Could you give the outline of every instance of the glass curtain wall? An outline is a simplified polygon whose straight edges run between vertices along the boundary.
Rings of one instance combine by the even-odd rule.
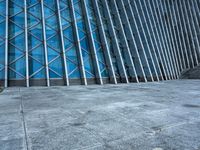
[[[93,84],[143,82],[148,82],[177,79],[180,77],[181,73],[188,69],[196,67],[200,62],[200,31],[199,27],[200,17],[200,2],[197,0],[186,1],[176,0],[171,1],[165,0],[60,0],[0,0],[0,86],[26,86],[26,87],[38,85],[43,86],[65,85],[82,84],[84,85]]]

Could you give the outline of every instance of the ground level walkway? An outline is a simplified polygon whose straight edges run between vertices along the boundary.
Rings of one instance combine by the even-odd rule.
[[[170,150],[200,150],[200,80],[179,80],[172,81],[149,83],[109,85],[100,86],[96,85],[86,86],[56,87],[9,88],[3,91],[0,95],[0,149],[3,150],[92,150]]]

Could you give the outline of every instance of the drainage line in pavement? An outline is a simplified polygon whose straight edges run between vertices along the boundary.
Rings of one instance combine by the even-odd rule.
[[[20,112],[22,119],[23,128],[24,132],[25,140],[26,149],[29,150],[28,145],[28,141],[27,130],[25,120],[24,111],[23,98],[22,98],[20,89],[19,87],[19,91],[21,98],[20,108]]]

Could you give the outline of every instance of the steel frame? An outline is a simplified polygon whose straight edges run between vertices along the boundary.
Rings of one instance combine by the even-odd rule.
[[[200,3],[196,0],[186,1],[176,0],[171,3],[169,1],[155,0],[87,0],[89,1],[81,0],[75,1],[71,0],[67,1],[67,9],[69,9],[69,14],[71,18],[70,27],[73,31],[73,45],[66,49],[65,46],[65,37],[64,32],[67,27],[63,27],[62,8],[62,3],[65,1],[54,0],[56,5],[53,9],[43,0],[34,3],[29,6],[26,0],[18,3],[13,0],[5,0],[5,35],[4,40],[5,47],[5,51],[4,69],[3,82],[5,88],[11,85],[22,85],[27,87],[32,86],[33,77],[43,69],[45,70],[45,78],[40,81],[44,80],[47,86],[55,85],[56,80],[50,76],[52,72],[57,75],[64,85],[70,86],[73,81],[69,77],[77,68],[80,73],[79,79],[83,85],[88,85],[92,80],[101,85],[108,82],[115,84],[120,83],[157,81],[164,80],[178,79],[182,72],[200,64],[200,31],[199,27],[200,15]],[[67,51],[74,45],[77,59],[75,68],[68,72],[68,60]],[[43,47],[44,57],[44,63],[30,54],[39,47]],[[77,17],[76,3],[80,3],[82,19],[81,20],[85,26],[84,31],[80,28],[78,24],[80,20]],[[36,5],[40,5],[41,19],[28,10]],[[42,36],[42,40],[30,31],[35,28],[41,24]],[[56,62],[61,60],[62,74],[52,68],[52,63]],[[60,47],[59,49],[50,45],[49,40],[55,38],[55,36],[59,36],[58,42]],[[58,25],[56,28],[50,26],[47,20],[52,17],[56,18]],[[38,68],[31,73],[30,59],[40,64]],[[10,51],[10,45],[20,53],[11,59]],[[14,40],[23,38],[24,35],[24,47],[20,48]],[[30,48],[29,44],[29,36],[39,41]],[[24,66],[20,66],[26,71],[22,73],[17,69],[19,61],[24,61]],[[11,4],[19,8],[19,11],[11,13],[9,8]],[[87,40],[89,45],[88,50],[85,50],[81,42],[83,40]],[[22,25],[12,18],[23,15]],[[90,60],[92,62],[91,66],[94,73],[89,71],[85,63],[89,63]],[[52,59],[49,58],[49,48],[56,52]],[[12,32],[9,28],[11,25],[16,26],[18,30]],[[35,19],[35,23],[29,24],[29,15]],[[11,78],[9,73],[12,72],[16,77],[19,76],[19,79]],[[45,12],[47,8],[52,12],[46,16]],[[47,35],[47,29],[52,31],[51,36]],[[101,74],[106,70],[108,73],[106,77]],[[80,37],[79,32],[83,32],[85,37]],[[86,51],[89,51],[87,57],[83,56]],[[87,78],[88,73],[93,77]]]

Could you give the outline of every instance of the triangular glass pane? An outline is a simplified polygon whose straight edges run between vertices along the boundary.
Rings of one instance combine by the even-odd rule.
[[[60,76],[53,72],[54,71],[49,70],[49,74],[50,78],[60,78]]]
[[[11,38],[23,32],[23,29],[17,26],[13,23],[11,22],[9,22],[9,38]]]
[[[4,0],[5,1],[1,1],[0,4],[0,14],[5,15],[6,11],[6,1]]]
[[[68,58],[73,61],[76,62],[77,62],[77,55],[75,47],[72,47],[71,49],[66,52],[66,54],[67,58]]]
[[[29,58],[29,71],[31,75],[33,74],[40,69],[43,65],[40,63],[31,58]]]
[[[86,73],[86,78],[92,78],[95,77],[91,74],[87,72]]]
[[[9,54],[8,52],[9,56],[9,62],[11,62],[23,55],[24,55],[24,53],[20,51],[16,48],[14,46],[10,45],[9,48]]]
[[[73,41],[73,32],[72,27],[70,27],[68,28],[63,31],[64,36],[66,37],[72,41]]]
[[[23,9],[22,8],[18,6],[14,3],[11,1],[9,3],[9,10],[10,14],[12,14],[13,15],[23,11]],[[20,2],[22,0],[18,1]],[[5,6],[5,8],[6,8],[6,7]]]
[[[0,36],[3,37],[5,36],[5,22],[1,22],[3,23],[0,23]]]
[[[45,18],[47,18],[55,13],[53,12],[55,11],[53,11],[47,7],[45,6],[44,5],[44,10]]]
[[[62,62],[61,58],[60,57],[58,58],[50,64],[49,63],[49,68],[50,68],[60,75],[63,76],[63,67],[61,62]]]
[[[24,50],[25,46],[25,41],[24,34],[21,34],[15,37],[15,38],[10,41],[10,42],[18,48],[22,50]]]
[[[25,59],[23,56],[22,58],[18,60],[14,63],[10,65],[10,67],[20,74],[24,76],[25,76],[26,68],[25,63],[26,65],[25,60]]]
[[[77,68],[74,72],[69,75],[69,78],[72,79],[80,78],[80,73],[78,69]]]
[[[36,79],[46,78],[45,77],[45,69],[42,69],[42,70],[32,76],[31,78]]]
[[[32,7],[28,8],[28,12],[32,14],[38,18],[40,19],[41,17],[41,7],[39,3],[38,4]]]
[[[29,14],[28,13],[28,17],[27,22],[29,27],[33,26],[37,24],[38,24],[39,20],[33,16]]]
[[[43,46],[40,46],[38,47],[30,52],[29,51],[29,55],[41,62],[43,65],[44,61],[44,51]]]
[[[1,64],[0,71],[2,66],[4,63],[5,65],[5,58],[4,60],[5,56],[5,47],[6,46],[2,45],[0,47],[0,66]]]
[[[33,34],[35,36],[41,40],[42,42],[43,38],[43,31],[42,26],[43,25],[39,24],[38,25],[34,27],[30,30],[29,29],[29,33]]]
[[[17,15],[10,18],[10,20],[12,20],[14,22],[16,22],[14,23],[21,27],[24,28],[24,22],[25,24],[24,17],[24,13],[19,13],[21,14],[17,14]]]
[[[64,39],[65,50],[66,50],[72,46],[73,45],[70,40],[69,40],[65,38]]]
[[[52,48],[56,48],[55,49],[60,51],[60,40],[59,35],[55,35],[55,36],[51,38],[47,41],[49,46],[54,47]]]
[[[49,47],[48,48],[48,60],[51,61],[52,60],[59,55],[59,53]]]
[[[28,45],[29,49],[31,49],[40,44],[41,44],[41,41],[40,41],[34,37],[29,34],[28,38],[29,40],[28,41]]]

